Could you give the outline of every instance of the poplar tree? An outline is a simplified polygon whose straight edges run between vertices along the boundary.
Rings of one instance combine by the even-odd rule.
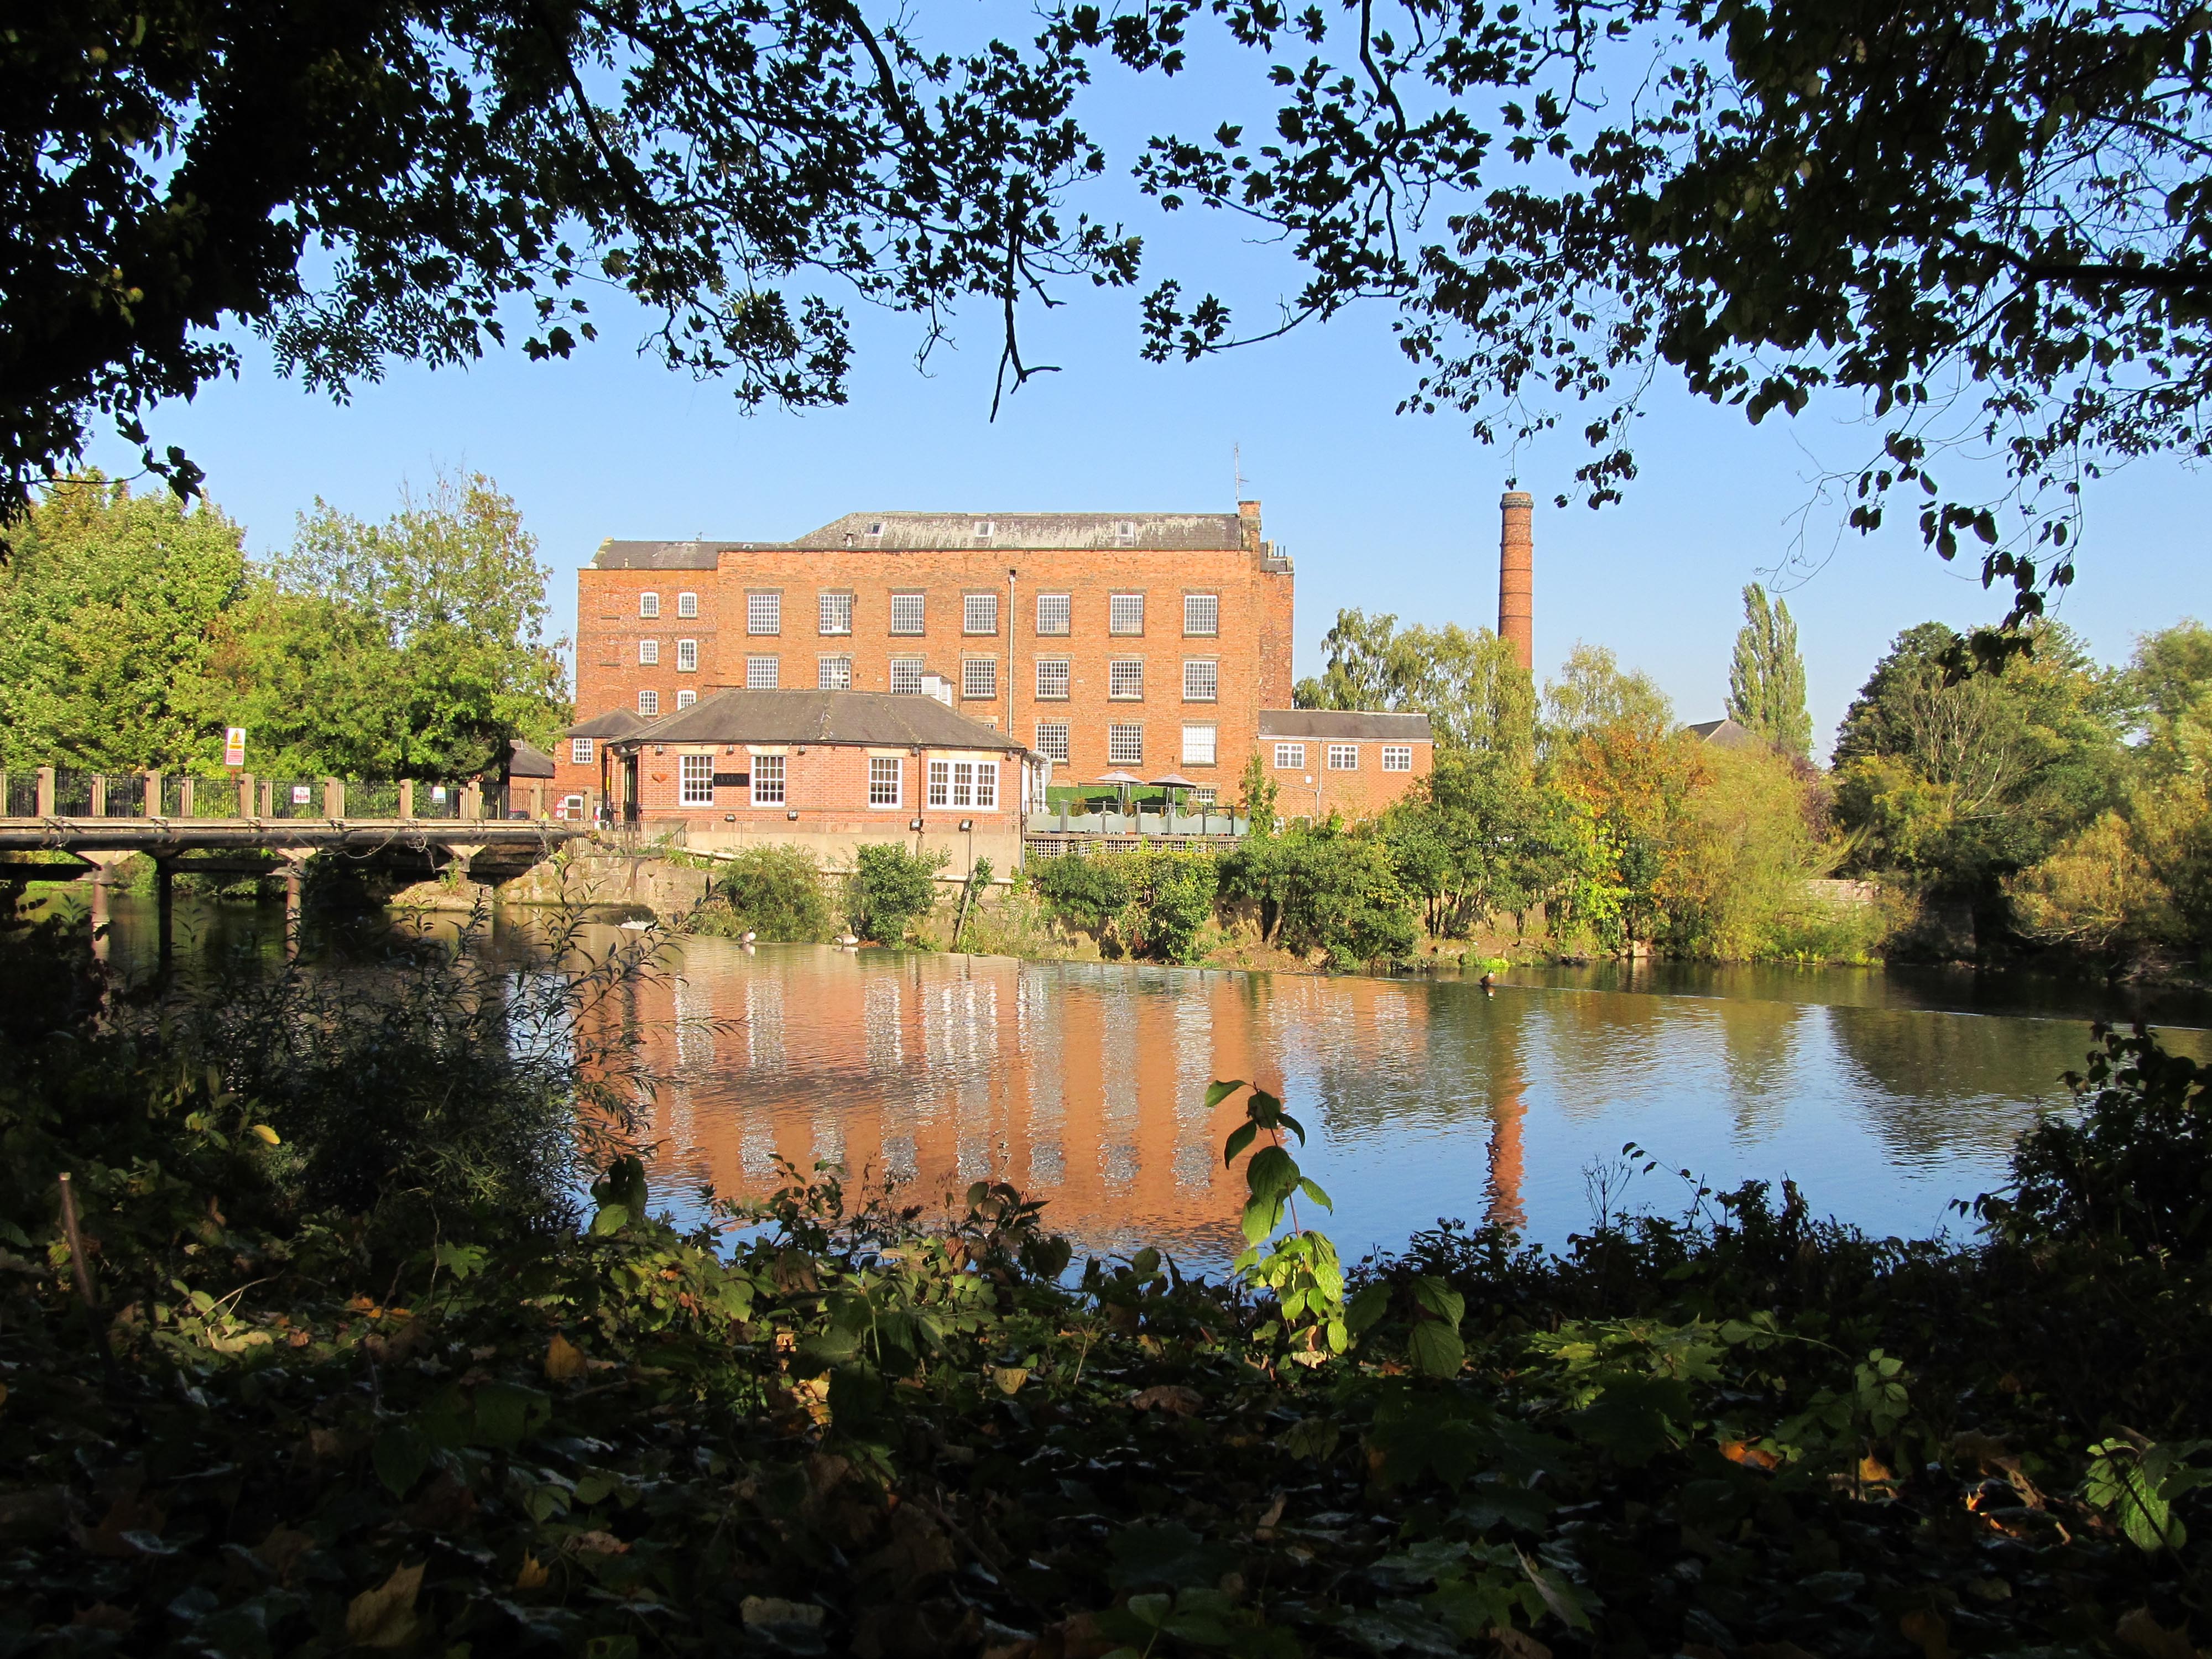
[[[1730,717],[1794,757],[1808,757],[1811,748],[1811,723],[1807,701],[1806,678],[1795,624],[1784,602],[1771,602],[1759,584],[1753,583],[1742,590],[1747,620],[1736,639],[1725,710]]]

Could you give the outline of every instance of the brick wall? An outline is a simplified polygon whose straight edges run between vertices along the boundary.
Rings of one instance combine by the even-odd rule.
[[[1325,818],[1334,811],[1351,821],[1373,817],[1412,792],[1433,769],[1433,742],[1391,745],[1377,740],[1338,741],[1310,738],[1265,738],[1262,758],[1269,776],[1279,786],[1278,812],[1286,818]],[[1385,746],[1410,747],[1412,770],[1387,772],[1382,769]],[[1328,763],[1332,747],[1355,750],[1357,765],[1351,770],[1330,769]],[[1294,765],[1278,765],[1279,748],[1284,745],[1303,745],[1303,761]]]
[[[675,713],[679,694],[687,690],[703,696],[733,682],[718,678],[717,665],[722,660],[726,591],[714,569],[603,569],[590,565],[579,571],[576,659],[579,719],[586,719],[618,707],[640,713],[639,691],[656,692],[659,714]],[[696,647],[696,666],[687,672],[679,666],[680,647],[688,640]],[[656,594],[660,615],[650,619],[640,616],[641,596]],[[696,596],[699,613],[692,618],[680,616],[680,600],[686,592]],[[641,646],[649,641],[657,647],[658,663],[642,664]],[[741,609],[735,625],[744,626]]]

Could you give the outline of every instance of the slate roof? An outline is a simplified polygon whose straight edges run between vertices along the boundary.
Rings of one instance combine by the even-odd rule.
[[[509,758],[507,770],[508,777],[537,778],[553,778],[556,775],[556,764],[551,757],[526,740],[519,738],[511,740]]]
[[[1688,733],[1722,748],[1735,749],[1768,746],[1758,734],[1728,716],[1717,720],[1690,724],[1683,728]]]
[[[628,735],[646,723],[643,718],[629,709],[618,707],[571,726],[562,734],[566,737],[611,739]]]
[[[791,541],[696,540],[681,541],[605,540],[592,562],[599,569],[714,569],[720,550],[1004,550],[1009,552],[1114,549],[1164,551],[1236,551],[1243,545],[1241,520],[1236,513],[1076,513],[1012,514],[890,511],[852,513]],[[976,533],[982,524],[993,527],[988,536]]]
[[[928,696],[859,691],[731,690],[716,692],[625,735],[623,743],[758,743],[846,744],[1024,751],[1022,743]]]
[[[1420,714],[1304,709],[1261,710],[1259,729],[1261,737],[1348,741],[1378,740],[1398,742],[1432,742],[1434,738],[1428,716]]]

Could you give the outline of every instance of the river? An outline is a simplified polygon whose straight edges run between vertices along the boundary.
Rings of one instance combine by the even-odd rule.
[[[1508,975],[1492,996],[1468,981],[1308,976],[694,939],[672,947],[665,975],[634,991],[629,1012],[643,1035],[658,1195],[685,1210],[702,1182],[722,1193],[760,1194],[777,1182],[775,1159],[830,1159],[928,1201],[978,1178],[1005,1178],[1048,1203],[1050,1221],[1096,1249],[1158,1243],[1209,1266],[1233,1253],[1243,1180],[1219,1156],[1239,1107],[1202,1105],[1211,1079],[1249,1079],[1279,1094],[1309,1131],[1302,1162],[1335,1200],[1326,1225],[1349,1257],[1448,1218],[1501,1221],[1553,1245],[1589,1224],[1599,1190],[1616,1206],[1680,1212],[1702,1186],[1794,1178],[1814,1209],[1883,1235],[1967,1227],[1949,1206],[2001,1183],[2013,1138],[2067,1097],[2058,1074],[2082,1062],[2091,1018],[2153,1017],[2178,1049],[2203,1056],[2212,1006],[2188,994],[2132,1005],[2094,988],[1941,972],[1664,966],[1534,970]],[[201,949],[249,947],[281,933],[281,911],[204,906],[185,929]],[[117,900],[116,950],[127,961],[151,948],[143,901]]]

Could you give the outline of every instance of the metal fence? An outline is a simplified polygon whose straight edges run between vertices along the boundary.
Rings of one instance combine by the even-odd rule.
[[[147,777],[143,773],[100,775],[83,769],[56,768],[51,812],[60,817],[143,818],[148,816]],[[487,781],[472,788],[465,782],[416,780],[411,786],[409,810],[416,819],[453,820],[470,814],[489,821],[530,815],[532,802],[529,786],[511,790],[501,781]],[[193,776],[161,772],[152,815],[168,819],[234,819],[241,816],[241,774]],[[325,778],[253,777],[243,815],[282,819],[320,819],[328,815]],[[401,816],[402,783],[395,780],[343,781],[338,814],[347,818],[391,819]],[[0,817],[40,817],[39,771],[32,769],[0,773]],[[558,799],[550,784],[543,788],[544,810],[550,815]]]

